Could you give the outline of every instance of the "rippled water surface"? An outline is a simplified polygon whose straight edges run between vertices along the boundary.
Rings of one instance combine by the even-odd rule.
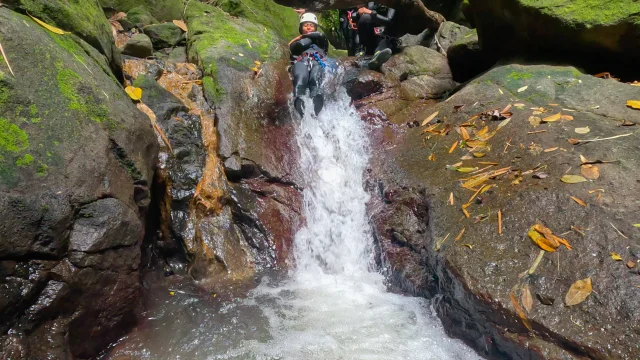
[[[329,101],[318,119],[308,114],[300,122],[297,139],[301,152],[301,165],[306,176],[304,196],[307,225],[296,236],[295,258],[297,267],[288,274],[262,277],[257,286],[247,291],[237,290],[234,295],[217,294],[166,288],[152,292],[145,322],[120,343],[110,355],[111,359],[315,359],[321,360],[356,359],[379,360],[458,359],[480,359],[475,353],[459,341],[446,336],[438,319],[432,315],[426,300],[387,292],[383,277],[372,268],[372,240],[364,207],[369,198],[363,187],[363,173],[368,161],[367,137],[363,125],[343,89],[336,99]]]

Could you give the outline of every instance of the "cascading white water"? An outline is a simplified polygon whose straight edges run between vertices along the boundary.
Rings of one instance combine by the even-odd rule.
[[[337,95],[328,101],[318,119],[310,115],[311,103],[307,102],[307,113],[299,125],[297,140],[301,154],[301,167],[306,178],[304,197],[306,225],[297,235],[295,241],[295,266],[285,281],[265,277],[257,288],[251,290],[245,299],[237,299],[216,309],[203,308],[188,298],[178,305],[166,299],[160,310],[148,315],[153,319],[149,329],[140,330],[130,336],[128,343],[114,355],[134,355],[134,359],[212,359],[311,360],[416,360],[480,359],[477,355],[460,341],[449,338],[424,299],[393,294],[386,291],[383,276],[372,268],[372,242],[365,205],[369,198],[363,187],[363,173],[368,161],[367,137],[364,126],[342,87]]]

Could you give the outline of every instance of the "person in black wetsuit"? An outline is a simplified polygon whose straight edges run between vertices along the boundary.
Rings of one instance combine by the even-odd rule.
[[[322,86],[324,75],[325,60],[328,53],[328,42],[325,35],[317,31],[318,27],[317,17],[311,13],[304,13],[300,19],[299,31],[301,35],[295,38],[289,43],[291,55],[294,92],[294,105],[298,113],[302,116],[304,112],[304,103],[300,96],[306,95],[307,87],[309,90],[309,96],[313,101],[315,114],[318,115],[322,109],[324,102],[324,96]]]
[[[390,59],[392,54],[399,50],[399,42],[396,36],[394,23],[395,9],[376,5],[374,2],[369,2],[366,7],[362,7],[358,8],[359,19],[357,25],[360,44],[364,47],[366,55],[374,55],[368,64],[369,69],[379,70],[383,63]]]
[[[358,19],[357,8],[350,8],[348,9],[343,9],[339,11],[340,27],[342,33],[344,38],[348,53],[348,56],[355,56],[360,55],[361,50],[361,46],[360,46],[357,28],[357,23]]]

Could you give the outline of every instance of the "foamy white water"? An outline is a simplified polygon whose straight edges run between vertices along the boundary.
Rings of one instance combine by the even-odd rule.
[[[305,175],[304,208],[307,224],[295,237],[295,267],[285,280],[265,277],[257,288],[251,290],[245,299],[238,299],[213,309],[186,295],[182,301],[166,297],[156,311],[150,311],[148,328],[135,331],[114,355],[129,355],[136,359],[230,359],[293,360],[417,360],[481,359],[459,340],[451,339],[445,334],[440,322],[432,313],[427,300],[387,292],[382,275],[375,271],[373,264],[372,240],[365,205],[369,198],[363,187],[363,174],[368,162],[368,144],[364,126],[344,90],[340,89],[337,99],[328,100],[318,119],[310,115],[311,103],[307,103],[307,113],[299,125],[297,140],[301,154],[301,166]]]

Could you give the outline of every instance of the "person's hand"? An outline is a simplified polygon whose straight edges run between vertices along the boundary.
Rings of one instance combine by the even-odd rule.
[[[294,9],[294,11],[300,15],[303,15],[306,11],[306,9],[301,8],[299,9]]]
[[[302,37],[302,35],[300,35],[290,41],[288,45],[290,45],[294,42],[300,40]]]
[[[358,9],[358,14],[360,15],[367,14],[371,14],[372,11],[371,10],[366,8],[367,7],[362,7]]]

